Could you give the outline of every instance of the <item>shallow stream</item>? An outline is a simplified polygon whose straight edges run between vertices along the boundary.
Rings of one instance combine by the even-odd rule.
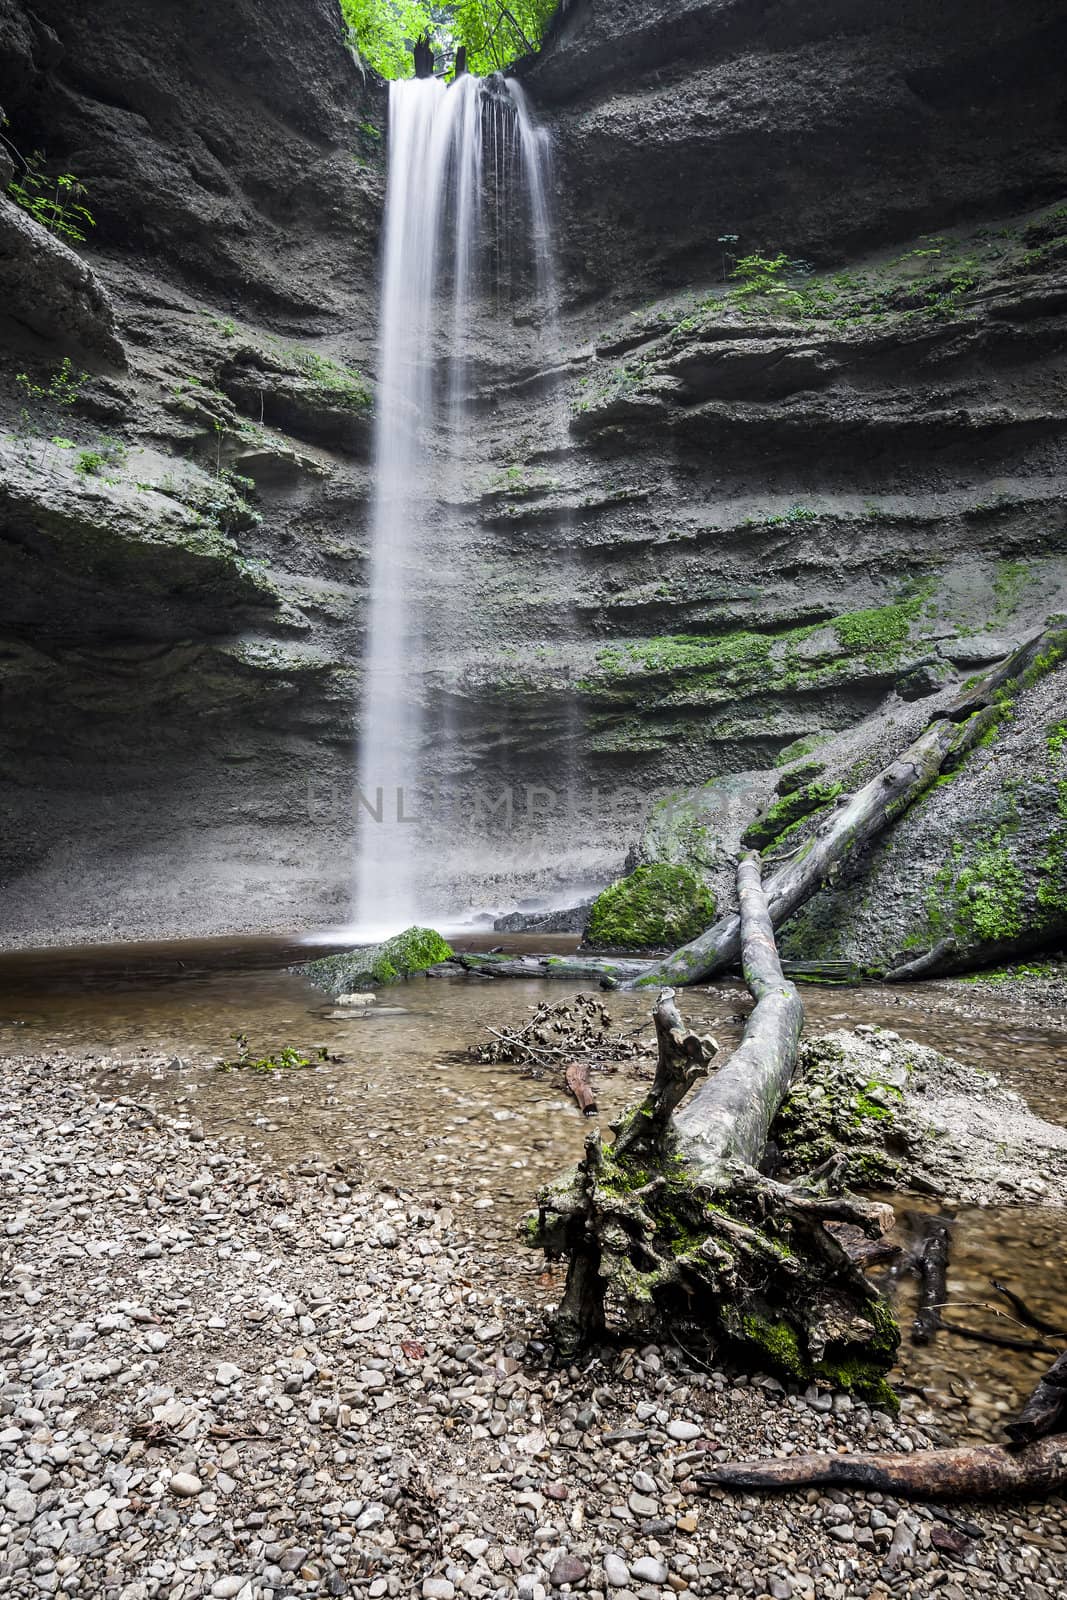
[[[464,1224],[515,1256],[514,1226],[542,1182],[579,1156],[587,1124],[556,1082],[506,1065],[482,1065],[465,1052],[488,1039],[487,1028],[521,1022],[538,1001],[562,999],[567,987],[555,981],[420,979],[380,995],[366,1010],[335,1005],[295,972],[232,966],[239,959],[261,964],[294,956],[277,942],[214,941],[205,945],[95,954],[79,963],[71,952],[0,958],[0,1055],[62,1052],[97,1060],[101,1090],[150,1099],[167,1115],[197,1119],[207,1136],[239,1136],[271,1161],[326,1163],[371,1180],[446,1197]],[[1020,1024],[1018,1011],[966,1020],[942,1008],[931,985],[929,1010],[922,1006],[923,985],[908,990],[804,988],[809,1033],[874,1022],[995,1073],[1049,1120],[1063,1120],[1067,1074],[1067,1033]],[[950,1299],[969,1304],[957,1320],[1026,1334],[980,1307],[995,1299],[989,1279],[1000,1277],[1044,1315],[1067,1324],[1061,1214],[1039,1208],[959,1209],[949,1283]],[[900,1370],[908,1384],[920,1387],[951,1432],[989,1436],[1002,1412],[1015,1410],[1050,1357],[1017,1353],[943,1334],[926,1349],[905,1345]],[[685,1020],[728,1048],[738,1039],[750,1001],[741,984],[727,983],[684,996]],[[337,1057],[308,1070],[273,1073],[216,1070],[215,1060],[235,1055],[234,1033],[245,1033],[256,1056],[289,1044]],[[594,1077],[604,1124],[639,1094],[652,1066],[652,1056]],[[621,1028],[636,1029],[653,1050],[648,994],[612,994],[607,1001]],[[525,1286],[554,1299],[559,1275],[534,1279],[527,1268],[518,1275]],[[910,1323],[913,1281],[906,1277],[896,1289],[903,1325]],[[930,1210],[930,1199],[901,1196],[899,1212]]]

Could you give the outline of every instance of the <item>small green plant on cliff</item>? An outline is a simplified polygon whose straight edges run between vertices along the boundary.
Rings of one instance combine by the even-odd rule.
[[[112,438],[107,438],[101,441],[99,448],[80,450],[75,462],[75,472],[82,476],[100,476],[105,467],[118,467],[124,462],[128,453],[127,447],[122,441]]]
[[[46,171],[44,154],[36,150],[30,157],[24,159],[24,173],[10,182],[7,191],[12,200],[39,223],[55,235],[72,243],[84,243],[88,237],[84,229],[95,227],[95,218],[83,203],[88,191],[85,185],[72,173],[51,174]]]
[[[592,908],[585,936],[586,943],[597,948],[641,949],[684,944],[695,938],[713,922],[716,904],[714,895],[689,868],[658,863],[637,868],[633,873],[609,886],[598,896]]]
[[[738,259],[730,276],[740,285],[733,292],[737,298],[769,293],[778,287],[782,277],[790,266],[789,256],[781,252],[771,258],[755,253]]]
[[[818,520],[819,512],[813,508],[800,504],[795,504],[784,513],[780,513],[765,518],[765,525],[769,527],[810,522]]]
[[[52,373],[47,384],[39,384],[25,372],[16,373],[16,381],[31,399],[38,402],[48,402],[67,408],[74,406],[80,398],[82,389],[89,379],[88,372],[76,372],[68,355]]]

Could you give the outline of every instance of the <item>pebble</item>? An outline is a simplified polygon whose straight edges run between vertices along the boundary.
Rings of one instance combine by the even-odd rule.
[[[657,1585],[661,1585],[667,1582],[668,1571],[665,1565],[655,1557],[640,1557],[631,1564],[631,1576],[641,1582]]]
[[[551,1570],[550,1577],[551,1582],[558,1587],[567,1584],[576,1584],[583,1581],[587,1576],[589,1569],[586,1562],[572,1555],[567,1554],[560,1557],[554,1564]]]
[[[170,1492],[180,1498],[188,1498],[198,1495],[201,1491],[203,1486],[201,1480],[194,1473],[180,1472],[172,1476],[169,1483]]]
[[[609,1586],[617,1588],[625,1587],[630,1582],[630,1571],[625,1561],[615,1554],[610,1552],[603,1557],[603,1564],[606,1580]]]
[[[900,1418],[766,1377],[748,1382],[661,1345],[603,1355],[596,1367],[548,1365],[538,1267],[474,1231],[470,1204],[444,1188],[408,1192],[304,1156],[288,1169],[185,1121],[152,1126],[97,1068],[60,1054],[5,1062],[4,1117],[0,1124],[0,1209],[25,1221],[24,1232],[6,1239],[5,1386],[0,1392],[0,1577],[17,1597],[113,1594],[116,1600],[410,1600],[557,1600],[560,1590],[615,1600],[885,1600],[885,1596],[1042,1600],[1067,1591],[1067,1549],[1054,1503],[968,1507],[967,1517],[837,1491],[772,1499],[697,1493],[690,1482],[713,1444],[718,1458],[819,1449],[921,1449],[929,1440],[908,1397]],[[494,1217],[509,1218],[513,1198],[496,1191]],[[519,1174],[513,1204],[527,1197]],[[944,1431],[958,1414],[937,1413]]]

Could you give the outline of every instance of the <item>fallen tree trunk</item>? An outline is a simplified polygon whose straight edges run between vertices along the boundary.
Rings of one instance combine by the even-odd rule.
[[[1058,1356],[1038,1383],[1017,1420],[1004,1425],[1012,1446],[992,1445],[880,1455],[847,1454],[808,1454],[787,1459],[723,1463],[695,1476],[702,1487],[776,1491],[830,1486],[872,1489],[905,1497],[962,1498],[1046,1493],[1067,1487],[1067,1433],[1061,1431],[1067,1423],[1067,1350]]]
[[[997,697],[1007,685],[1023,680],[1027,671],[1038,672],[1042,661],[1066,646],[1067,632],[1061,628],[1035,634],[927,727],[906,751],[834,811],[792,860],[776,871],[765,886],[771,925],[777,928],[816,892],[852,864],[869,842],[921,797],[943,770],[955,769],[1002,712]],[[735,965],[740,952],[741,916],[728,914],[696,939],[648,968],[637,977],[618,980],[623,988],[695,984]],[[896,980],[935,970],[938,963],[919,958],[893,974]]]
[[[596,1100],[591,1086],[588,1062],[571,1061],[566,1067],[564,1076],[567,1087],[574,1097],[579,1108],[585,1116],[596,1115],[598,1110]]]
[[[790,1084],[804,1015],[798,992],[781,972],[756,855],[747,854],[738,868],[744,972],[756,1002],[737,1050],[680,1111],[674,1108],[711,1063],[715,1042],[685,1031],[671,990],[663,991],[654,1013],[660,1052],[650,1095],[618,1123],[616,1144],[604,1150],[596,1133],[587,1140],[585,1158],[572,1173],[539,1193],[539,1211],[524,1230],[527,1241],[568,1262],[567,1287],[554,1326],[559,1350],[570,1354],[608,1329],[633,1334],[683,1330],[686,1341],[723,1340],[756,1364],[798,1377],[821,1377],[893,1404],[883,1380],[898,1343],[893,1316],[824,1221],[849,1222],[878,1237],[892,1221],[892,1210],[833,1192],[834,1170],[830,1165],[796,1186],[774,1182],[757,1171],[773,1118]]]
[[[811,1454],[776,1460],[721,1464],[695,1476],[702,1487],[776,1491],[816,1487],[859,1488],[915,1498],[977,1498],[1018,1494],[1037,1495],[1067,1486],[1067,1436],[1061,1434],[1032,1443],[1017,1451],[996,1445],[869,1456],[861,1454]]]
[[[472,953],[458,953],[449,958],[449,963],[471,973],[490,978],[514,978],[543,980],[547,978],[587,980],[591,979],[608,987],[614,987],[647,971],[648,962],[635,959],[564,957],[548,955],[507,957]]]
[[[779,926],[836,873],[857,857],[867,843],[933,783],[947,754],[956,741],[960,730],[951,722],[939,718],[898,759],[840,806],[794,859],[774,873],[765,887],[771,926]],[[733,913],[721,919],[698,938],[642,972],[637,978],[623,980],[621,987],[631,988],[662,984],[686,985],[700,982],[735,965],[741,946],[741,917]]]

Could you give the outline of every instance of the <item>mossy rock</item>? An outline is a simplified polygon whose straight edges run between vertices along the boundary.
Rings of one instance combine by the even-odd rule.
[[[801,1048],[799,1068],[790,1091],[778,1112],[771,1133],[788,1171],[801,1172],[813,1169],[829,1159],[845,1157],[846,1166],[843,1175],[848,1183],[862,1187],[892,1187],[907,1177],[918,1142],[918,1130],[904,1103],[909,1073],[898,1064],[881,1066],[877,1075],[866,1053],[851,1060],[839,1040],[822,1037],[807,1041]]]
[[[609,886],[595,899],[586,929],[585,943],[593,948],[642,949],[680,946],[699,936],[714,920],[716,902],[714,894],[689,868],[658,863],[637,868],[633,873]]]
[[[814,781],[782,796],[746,829],[742,837],[742,844],[751,848],[763,849],[775,843],[794,826],[832,803],[843,791],[840,782]]]
[[[776,785],[777,794],[783,797],[792,794],[801,788],[812,783],[825,773],[825,763],[815,758],[790,766],[783,771]]]
[[[344,994],[394,984],[452,957],[454,951],[435,930],[413,926],[377,945],[322,958],[297,969],[312,982],[334,997]]]

